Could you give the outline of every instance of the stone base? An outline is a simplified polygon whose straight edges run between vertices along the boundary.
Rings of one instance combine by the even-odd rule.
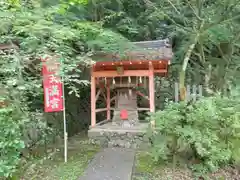
[[[137,125],[139,121],[138,116],[138,111],[136,110],[127,110],[128,112],[128,120],[131,125],[132,126],[133,126]],[[115,125],[121,126],[123,123],[122,124],[123,120],[120,117],[120,110],[114,110],[114,116],[113,114],[112,124]]]
[[[88,131],[88,135],[91,142],[91,143],[100,145],[104,147],[117,147],[138,149],[145,149],[150,147],[150,143],[146,133],[147,131],[148,124],[146,123],[139,123],[138,125],[130,127],[115,126],[113,125],[109,122],[109,123],[99,126],[92,128]]]
[[[131,128],[137,125],[137,124],[138,123],[127,120],[118,120],[120,121],[116,121],[112,122],[112,125],[116,127],[129,128]]]

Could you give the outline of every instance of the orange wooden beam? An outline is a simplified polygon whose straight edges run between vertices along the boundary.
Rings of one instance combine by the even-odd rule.
[[[100,109],[96,109],[96,113],[100,112],[107,111],[107,108],[98,108]]]
[[[105,111],[109,110],[106,108],[99,108],[97,109],[96,109],[95,113],[96,111],[96,113]],[[115,108],[111,108],[110,106],[110,111],[113,110],[115,110]]]
[[[105,100],[105,102],[107,102],[107,98],[104,91],[102,91],[102,94]]]
[[[154,69],[152,64],[150,62],[149,67],[149,91],[150,107],[150,112],[155,112],[155,94],[154,79]]]
[[[167,69],[156,69],[158,70],[154,70],[154,73],[167,73]]]
[[[115,96],[111,98],[110,101],[111,102],[115,100],[116,100],[116,96]]]
[[[139,91],[136,91],[136,94],[141,96],[146,99],[149,100],[149,97],[145,95]]]
[[[101,88],[100,88],[97,93],[95,99],[95,101],[96,103],[102,90]]]
[[[111,101],[110,96],[110,83],[108,78],[107,83],[107,96],[106,100],[107,104],[107,120],[110,120],[111,118],[110,105]]]
[[[96,71],[92,72],[92,76],[95,77],[118,77],[123,76],[121,77],[126,76],[149,76],[149,72],[151,71],[147,70],[124,70],[124,73],[120,75],[120,74],[117,73],[117,71]],[[157,73],[165,73],[168,71],[165,69],[161,70],[157,70]]]
[[[96,66],[104,66],[113,65],[111,66],[116,65],[128,65],[132,66],[130,65],[145,64],[149,64],[149,62],[153,63],[154,64],[170,64],[170,60],[166,59],[168,60],[163,59],[155,60],[144,60],[137,59],[133,60],[129,60],[115,61],[116,62],[112,61],[105,61],[97,62],[93,65]]]
[[[151,109],[149,108],[137,108],[137,111],[149,111]]]
[[[91,125],[92,127],[96,125],[96,78],[92,76],[91,77]]]

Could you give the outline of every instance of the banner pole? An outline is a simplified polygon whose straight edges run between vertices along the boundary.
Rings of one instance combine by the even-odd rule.
[[[67,131],[66,116],[65,102],[65,98],[64,83],[64,74],[62,71],[62,90],[63,96],[62,94],[63,102],[63,115],[64,131],[64,161],[66,164],[67,160],[67,141],[68,135]],[[63,61],[61,57],[61,65],[63,68],[63,64],[62,60]]]

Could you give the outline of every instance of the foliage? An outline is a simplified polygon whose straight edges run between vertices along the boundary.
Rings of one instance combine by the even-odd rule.
[[[177,159],[187,155],[188,160],[196,159],[198,168],[201,164],[205,169],[211,170],[215,170],[220,167],[232,163],[239,163],[239,149],[240,143],[239,139],[240,125],[240,97],[222,97],[218,96],[203,98],[194,103],[192,102],[169,103],[165,110],[157,112],[150,117],[156,120],[156,132],[152,134],[153,142],[153,155],[156,161],[173,159],[175,165]]]
[[[88,19],[100,23],[105,27],[110,28],[120,33],[132,41],[136,41],[162,39],[167,37],[172,40],[174,51],[174,58],[172,61],[171,76],[173,72],[178,74],[182,67],[186,72],[186,82],[190,81],[196,83],[204,83],[209,93],[215,92],[221,89],[228,88],[230,84],[236,80],[234,77],[239,73],[238,56],[239,58],[239,12],[239,0],[232,0],[230,3],[226,0],[211,1],[207,2],[203,0],[191,1],[166,0],[162,1],[150,0],[119,0],[115,1],[109,0],[105,1],[97,0],[93,0],[88,3],[87,9],[89,13],[85,17]],[[183,75],[185,81],[185,71]],[[177,79],[176,74],[174,78]]]
[[[88,163],[99,150],[99,146],[94,146],[89,144],[84,134],[81,134],[70,138],[68,142],[68,162],[64,164],[63,150],[62,144],[55,144],[53,149],[48,149],[52,151],[49,153],[47,158],[43,157],[36,159],[32,159],[27,162],[20,169],[17,179],[44,179],[49,180],[54,179],[65,180],[70,179],[74,180],[79,178],[82,174]],[[41,154],[45,153],[41,149],[37,149],[37,153]],[[81,148],[78,148],[80,144]]]
[[[174,57],[169,75],[173,78],[179,81],[179,71],[182,70],[181,77],[181,85],[184,86],[184,82],[191,83],[204,84],[208,93],[213,93],[228,88],[232,83],[236,83],[236,76],[239,76],[239,38],[239,5],[238,0],[232,0],[231,2],[224,0],[205,2],[204,0],[190,1],[165,0],[160,2],[155,0],[116,0],[118,1],[108,0],[104,1],[98,0],[89,0],[88,4],[75,6],[75,5],[68,9],[67,13],[72,14],[78,19],[84,19],[98,24],[105,28],[109,28],[119,33],[131,41],[136,41],[162,39],[167,37],[172,40],[174,51]],[[108,45],[106,49],[111,49]],[[97,40],[93,42],[100,42]]]
[[[15,84],[17,78],[15,77],[14,69],[16,73],[16,69],[12,67],[14,71],[7,71],[10,69],[5,69],[8,73],[9,77],[5,83],[4,87],[3,84],[0,85],[1,89],[0,100],[1,104],[0,109],[0,124],[1,128],[0,133],[0,175],[2,177],[7,177],[11,176],[14,171],[15,171],[17,166],[20,159],[20,154],[21,150],[25,147],[24,141],[23,141],[21,132],[21,127],[23,127],[23,124],[28,122],[28,117],[21,111],[26,107],[22,106],[20,109],[18,105],[20,98],[16,96],[21,94],[12,91],[7,94],[5,90],[9,89],[20,88],[20,84]],[[14,83],[14,86],[11,84]]]
[[[40,8],[38,7],[30,9],[22,8],[15,9],[12,13],[7,7],[2,13],[1,19],[3,20],[1,23],[1,28],[2,42],[15,41],[19,42],[20,48],[20,56],[23,57],[24,63],[22,63],[26,68],[30,68],[31,72],[40,72],[40,66],[39,58],[54,53],[62,56],[64,61],[65,75],[65,83],[67,87],[75,88],[73,87],[78,84],[87,83],[86,81],[80,81],[81,68],[78,67],[81,62],[83,69],[93,62],[89,57],[96,48],[104,51],[113,52],[120,52],[126,45],[127,39],[123,38],[122,36],[108,30],[103,29],[100,25],[85,21],[78,21],[78,19],[69,19],[66,14],[59,14],[59,6],[55,6],[50,8]],[[37,73],[39,79],[40,73]],[[73,74],[73,69],[75,73]]]
[[[20,159],[19,155],[24,147],[31,150],[33,146],[37,146],[40,144],[47,143],[55,133],[61,130],[61,125],[52,125],[52,123],[58,124],[62,124],[62,121],[56,121],[50,122],[43,113],[43,97],[41,71],[41,63],[40,58],[46,55],[61,55],[64,61],[63,64],[65,87],[70,90],[65,91],[78,96],[81,94],[80,87],[88,85],[88,77],[83,78],[83,72],[93,61],[90,57],[95,49],[107,51],[121,51],[123,45],[123,41],[128,41],[120,35],[109,30],[104,30],[99,24],[95,24],[77,19],[73,15],[65,13],[61,13],[61,4],[50,7],[41,8],[39,1],[3,1],[0,7],[0,16],[1,20],[0,25],[1,42],[10,45],[16,44],[19,48],[11,50],[1,50],[0,59],[0,74],[1,78],[0,82],[1,92],[5,98],[3,102],[9,102],[1,110],[1,117],[6,121],[0,121],[0,127],[6,130],[0,132],[2,139],[0,148],[1,154],[1,161],[3,156],[4,157],[0,167],[1,174],[7,177],[12,175],[17,166]],[[13,139],[6,137],[8,131],[12,132]],[[78,4],[85,4],[81,1],[73,1]],[[65,2],[73,6],[72,2]],[[118,42],[122,41],[122,45]],[[8,111],[10,113],[2,113]],[[67,114],[69,121],[71,120]],[[67,109],[67,112],[72,110]]]
[[[21,116],[18,115],[14,112],[18,110],[12,106],[12,107],[5,108],[1,108],[0,111],[0,119],[1,125],[0,130],[1,128],[0,135],[0,177],[7,177],[11,175],[16,169],[16,165],[17,166],[20,159],[19,158],[20,150],[25,147],[24,146],[24,141],[22,141],[21,136],[21,130],[19,125],[23,123],[23,121],[21,121]]]
[[[11,52],[1,52],[0,59],[0,88],[7,94],[5,98],[9,105],[3,108],[4,113],[9,107],[11,111],[8,118],[19,117],[18,121],[14,123],[17,127],[15,135],[21,137],[27,147],[37,143],[42,143],[44,138],[53,132],[49,125],[57,131],[61,129],[61,117],[54,115],[48,115],[54,117],[53,123],[60,124],[55,126],[43,115],[43,99],[40,58],[44,55],[60,54],[64,61],[64,71],[66,92],[72,94],[66,97],[68,125],[72,124],[74,120],[78,122],[83,113],[89,116],[89,92],[86,87],[89,81],[88,66],[93,63],[92,56],[97,50],[113,53],[120,53],[130,48],[128,41],[153,40],[168,37],[172,39],[175,55],[170,75],[174,77],[174,72],[178,73],[189,48],[193,41],[195,46],[189,54],[187,72],[192,78],[195,83],[205,83],[206,87],[215,91],[222,89],[230,82],[236,82],[236,78],[239,74],[239,17],[239,5],[237,0],[228,1],[224,0],[211,1],[207,2],[199,0],[193,1],[166,0],[162,1],[150,0],[69,0],[54,0],[50,1],[42,0],[9,0],[0,2],[0,27],[1,43],[18,44],[19,50]],[[80,96],[81,100],[77,100],[74,96]],[[203,23],[203,30],[199,27]],[[16,166],[15,161],[11,166]],[[83,126],[88,127],[87,122]],[[15,155],[19,154],[19,148]],[[21,125],[24,120],[24,127]]]
[[[0,77],[1,75],[0,87],[1,91],[0,96],[0,124],[1,128],[0,135],[1,139],[0,144],[0,158],[1,156],[0,165],[0,175],[6,177],[11,176],[14,171],[15,171],[17,166],[20,159],[20,152],[25,146],[24,140],[22,138],[22,131],[23,125],[29,123],[29,117],[25,112],[29,109],[26,105],[26,99],[23,92],[27,84],[24,85],[24,81],[21,72],[21,68],[19,59],[18,55],[11,51],[7,52],[1,52],[0,61]]]

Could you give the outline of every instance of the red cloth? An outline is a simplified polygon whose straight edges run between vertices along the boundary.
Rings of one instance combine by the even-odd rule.
[[[127,110],[124,109],[120,111],[120,116],[122,120],[127,120],[128,118],[128,114]]]

